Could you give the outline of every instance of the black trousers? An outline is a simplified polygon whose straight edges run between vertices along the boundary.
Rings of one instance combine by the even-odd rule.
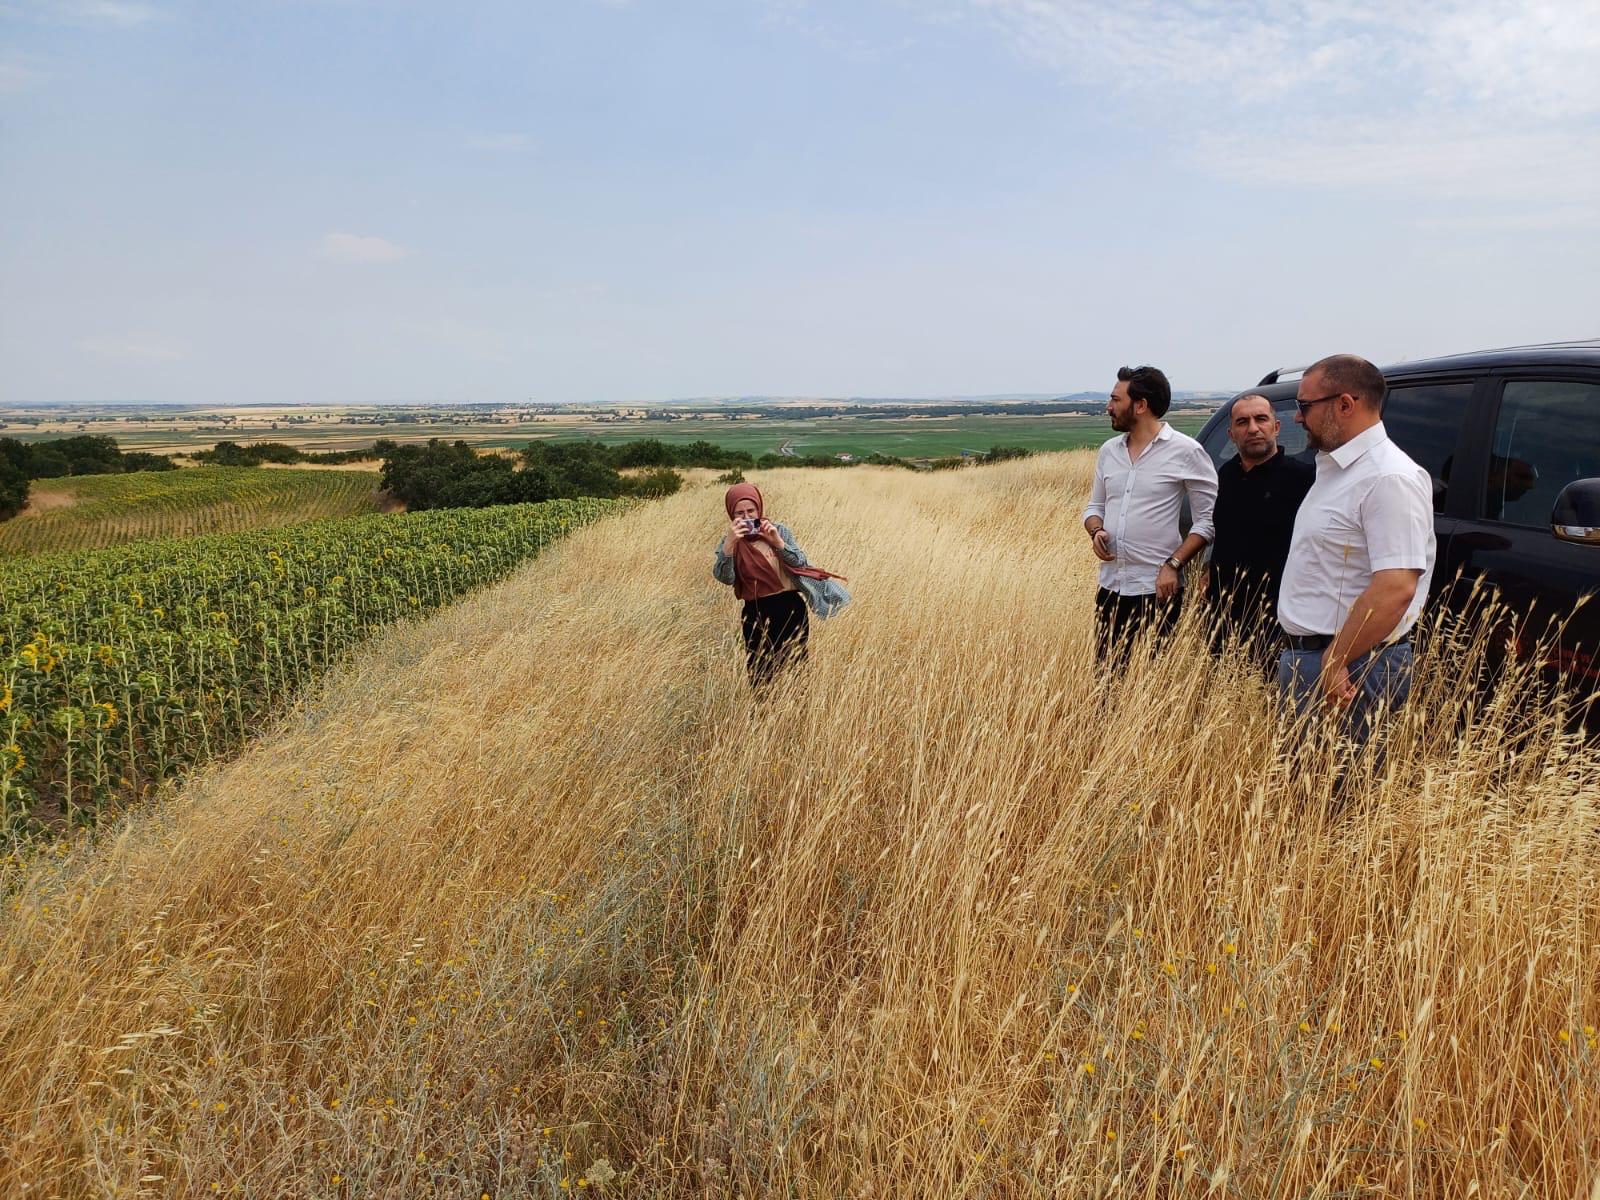
[[[1271,682],[1276,682],[1278,675],[1278,659],[1281,648],[1281,631],[1276,620],[1275,604],[1270,594],[1261,589],[1251,589],[1239,592],[1220,592],[1213,581],[1206,596],[1211,624],[1210,648],[1212,655],[1219,658],[1226,652],[1230,638],[1237,639],[1248,660],[1254,663]]]
[[[1117,664],[1125,660],[1132,643],[1145,628],[1154,627],[1157,639],[1168,635],[1179,618],[1183,594],[1181,590],[1165,605],[1154,594],[1124,596],[1101,587],[1096,594],[1096,661]]]
[[[784,667],[804,661],[807,649],[809,626],[807,607],[799,591],[787,591],[744,602],[741,621],[749,678],[752,686],[759,688],[768,683]]]

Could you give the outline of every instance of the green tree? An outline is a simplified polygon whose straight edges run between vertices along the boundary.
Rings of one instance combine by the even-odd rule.
[[[0,520],[8,519],[20,512],[27,502],[30,486],[28,475],[22,464],[26,456],[25,449],[16,439],[0,439]]]
[[[176,465],[169,456],[145,452],[125,452],[122,458],[123,471],[127,472],[152,471],[168,471],[177,469]]]
[[[630,494],[644,498],[660,498],[674,494],[682,488],[683,480],[679,474],[669,468],[654,468],[629,481],[628,490]]]

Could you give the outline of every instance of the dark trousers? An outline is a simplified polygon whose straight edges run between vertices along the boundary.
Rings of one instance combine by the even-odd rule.
[[[1145,628],[1153,628],[1157,639],[1163,638],[1169,634],[1179,618],[1183,594],[1181,590],[1164,604],[1153,594],[1124,596],[1101,587],[1096,594],[1096,661],[1118,665],[1124,661],[1133,642]]]
[[[1248,661],[1255,665],[1270,682],[1278,678],[1278,658],[1281,645],[1274,604],[1271,597],[1259,591],[1219,593],[1214,581],[1206,596],[1211,624],[1210,649],[1214,657],[1222,658],[1232,641],[1236,641]]]
[[[805,601],[798,591],[787,591],[744,602],[741,621],[747,656],[747,669],[752,686],[759,688],[771,681],[783,667],[803,661],[807,650],[809,625]]]

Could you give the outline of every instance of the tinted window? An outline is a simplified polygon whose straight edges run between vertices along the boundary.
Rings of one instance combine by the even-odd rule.
[[[1300,455],[1305,449],[1305,430],[1295,421],[1296,407],[1293,400],[1275,401],[1274,410],[1281,424],[1278,443],[1288,456]],[[1225,419],[1209,434],[1205,446],[1218,466],[1236,456],[1237,450],[1228,434],[1229,422]],[[1228,410],[1231,416],[1231,403]]]
[[[1600,477],[1600,384],[1556,381],[1509,381],[1505,386],[1497,420],[1486,493],[1485,516],[1525,526],[1548,526],[1556,497],[1567,484],[1579,478]]]
[[[1435,513],[1443,509],[1457,441],[1474,385],[1470,382],[1447,384],[1391,387],[1383,409],[1383,420],[1388,436],[1432,477]]]
[[[1383,418],[1389,436],[1431,475],[1433,482],[1435,512],[1442,511],[1456,443],[1474,386],[1471,382],[1392,387],[1385,402]],[[1278,443],[1288,455],[1310,459],[1304,428],[1296,420],[1296,405],[1292,398],[1273,402],[1281,427]],[[1224,419],[1211,433],[1205,446],[1219,465],[1234,457],[1237,451],[1228,435],[1228,423]]]

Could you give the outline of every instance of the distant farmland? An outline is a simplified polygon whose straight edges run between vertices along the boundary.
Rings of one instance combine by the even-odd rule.
[[[543,436],[586,436],[611,444],[649,437],[675,444],[703,439],[725,447],[759,454],[776,452],[787,442],[796,455],[849,453],[861,456],[875,452],[904,457],[933,457],[959,454],[964,450],[983,451],[995,445],[1018,446],[1041,451],[1095,447],[1113,435],[1106,417],[1070,415],[997,416],[988,415],[904,418],[845,417],[798,420],[763,419],[750,421],[589,423]],[[1170,420],[1174,428],[1194,436],[1208,416],[1183,414]],[[490,445],[521,446],[528,437],[495,439]]]
[[[98,419],[87,424],[9,425],[2,435],[29,441],[89,432],[114,436],[123,449],[183,454],[207,448],[222,440],[284,442],[308,451],[333,451],[367,447],[380,437],[410,443],[436,438],[487,448],[519,448],[534,439],[595,438],[608,444],[650,438],[678,444],[701,440],[756,454],[775,453],[788,442],[796,454],[881,453],[910,457],[937,457],[1004,444],[1039,450],[1065,450],[1097,445],[1112,434],[1105,414],[982,413],[963,415],[887,415],[795,416],[774,405],[757,416],[732,418],[708,409],[690,417],[619,417],[593,411],[506,420],[468,411],[442,409],[414,412],[316,410],[315,420],[288,422],[282,412],[237,409],[238,419],[225,426],[152,411]],[[1187,409],[1170,419],[1175,428],[1193,434],[1209,414]]]

